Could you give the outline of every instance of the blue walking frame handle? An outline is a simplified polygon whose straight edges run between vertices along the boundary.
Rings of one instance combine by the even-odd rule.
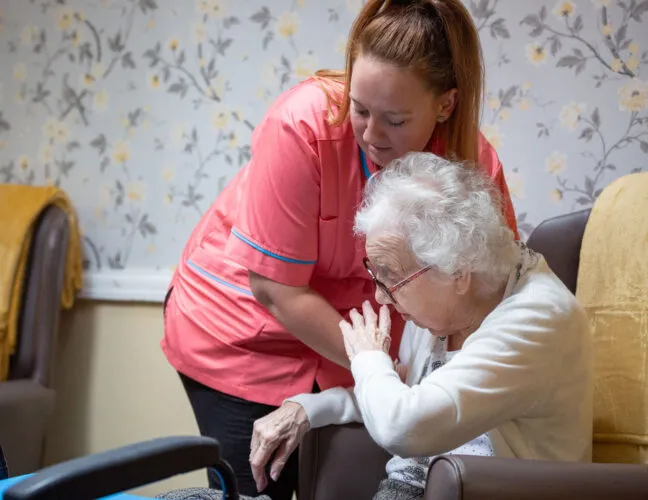
[[[45,468],[11,487],[4,492],[4,500],[93,500],[97,498],[122,492],[180,474],[203,468],[214,469],[220,479],[224,498],[228,500],[239,500],[237,481],[231,466],[221,458],[219,441],[209,437],[187,436],[159,438],[71,460]]]

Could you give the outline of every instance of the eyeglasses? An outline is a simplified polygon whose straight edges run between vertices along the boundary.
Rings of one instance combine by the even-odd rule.
[[[363,263],[366,269],[376,286],[382,290],[393,304],[398,304],[393,294],[398,290],[410,282],[414,280],[432,268],[432,266],[426,266],[408,277],[407,277],[391,287],[387,287],[384,283],[377,279],[376,273],[371,263],[367,257],[363,257]]]

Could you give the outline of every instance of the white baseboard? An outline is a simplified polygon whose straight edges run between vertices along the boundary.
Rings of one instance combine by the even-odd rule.
[[[117,301],[154,302],[163,302],[167,289],[172,277],[172,271],[147,271],[129,270],[119,271],[109,270],[97,272],[85,272],[84,277],[84,286],[79,297],[83,299]]]

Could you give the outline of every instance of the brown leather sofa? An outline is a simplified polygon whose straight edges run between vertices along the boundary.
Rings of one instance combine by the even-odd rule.
[[[648,465],[585,464],[449,455],[436,458],[430,469],[424,500],[560,500],[564,499],[613,500],[648,499]],[[372,498],[380,481],[385,475],[385,465],[390,455],[374,443],[362,424],[340,425],[313,430],[307,434],[300,448],[299,500],[336,500],[343,499],[368,500]],[[576,289],[581,243],[590,210],[585,210],[551,219],[539,225],[528,240],[528,246],[542,253],[550,266],[572,292]]]
[[[18,331],[16,350],[11,359],[8,380],[0,383],[0,442],[6,456],[10,474],[14,476],[32,472],[42,467],[43,452],[46,429],[54,407],[55,393],[50,385],[59,321],[60,304],[69,235],[69,224],[65,213],[57,207],[51,206],[44,210],[36,223],[28,259]]]

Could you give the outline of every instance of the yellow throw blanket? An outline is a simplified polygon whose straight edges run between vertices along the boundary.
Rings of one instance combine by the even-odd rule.
[[[67,214],[70,226],[70,233],[61,303],[64,308],[72,307],[76,292],[82,288],[82,260],[79,229],[75,212],[69,199],[64,192],[54,187],[37,187],[18,185],[0,184],[0,380],[6,380],[9,366],[9,359],[15,348],[19,314],[21,306],[23,284],[31,240],[35,223],[42,212],[48,205],[57,205]]]
[[[624,176],[606,188],[595,203],[584,234],[578,280],[577,296],[586,309],[592,326],[595,357],[594,462],[648,463],[648,172]]]

